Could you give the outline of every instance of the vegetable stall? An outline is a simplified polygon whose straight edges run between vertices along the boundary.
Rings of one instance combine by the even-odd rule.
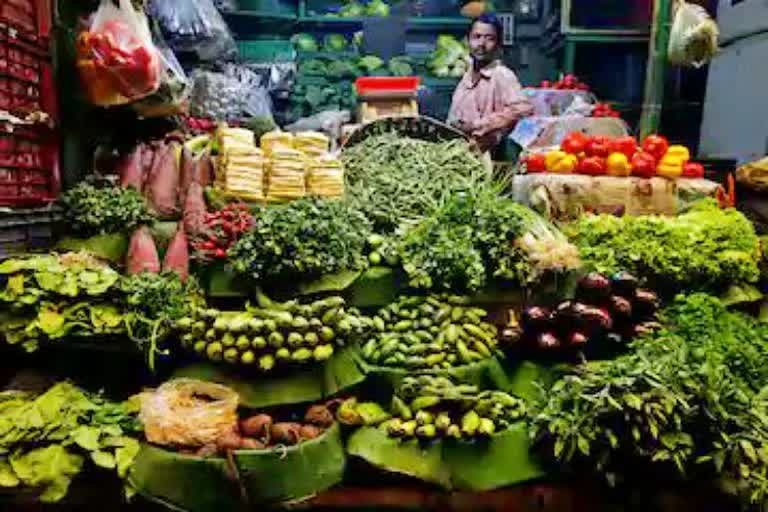
[[[288,65],[262,69],[226,62],[238,46],[211,0],[201,1],[196,25],[153,1],[146,12],[132,1],[104,2],[74,36],[71,56],[88,105],[109,119],[139,115],[139,131],[104,142],[86,175],[55,200],[62,219],[51,246],[7,256],[0,263],[0,338],[8,384],[0,395],[0,503],[69,504],[83,488],[105,491],[96,501],[197,512],[227,509],[395,507],[444,510],[545,499],[540,489],[573,488],[569,507],[553,498],[552,510],[580,510],[636,496],[647,509],[661,489],[706,487],[731,509],[763,510],[768,502],[768,449],[766,256],[756,227],[738,210],[734,188],[709,181],[689,150],[656,134],[641,139],[573,131],[547,147],[527,147],[513,172],[494,170],[463,135],[431,120],[390,118],[358,129],[337,111],[355,107],[352,81],[360,77],[410,77],[419,67],[442,79],[461,76],[467,69],[467,47],[456,38],[441,34],[426,61],[359,54],[359,36],[295,33],[289,43],[297,54],[296,81],[281,98],[287,117],[272,108]],[[338,12],[321,14],[349,23],[361,16],[388,17],[389,3],[347,1]],[[587,85],[570,75],[539,88],[574,98],[587,91]],[[179,63],[185,54],[222,67],[191,70]],[[609,105],[589,105],[594,119],[617,119]]]

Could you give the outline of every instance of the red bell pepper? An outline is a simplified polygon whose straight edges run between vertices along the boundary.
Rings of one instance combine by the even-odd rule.
[[[644,152],[648,153],[654,156],[659,161],[666,153],[669,148],[669,143],[666,138],[658,135],[650,135],[644,140],[642,148]]]
[[[563,140],[561,144],[561,149],[567,153],[577,155],[584,152],[588,138],[581,132],[571,132]]]
[[[651,178],[655,176],[656,172],[656,160],[654,156],[646,152],[640,151],[635,154],[631,159],[632,175],[644,178]]]
[[[525,164],[527,173],[539,173],[546,172],[546,158],[545,154],[541,153],[534,153],[529,155],[525,158],[523,163]]]
[[[605,158],[594,156],[592,157],[588,157],[581,160],[577,168],[577,173],[592,176],[596,176],[605,175],[607,171],[606,168],[606,163]]]
[[[630,159],[634,156],[637,151],[637,142],[635,138],[631,136],[625,136],[614,139],[611,144],[611,148],[613,153],[621,153],[625,155]]]
[[[689,162],[684,165],[682,177],[689,178],[703,178],[705,174],[704,168],[702,164],[694,162]]]
[[[593,156],[606,158],[611,152],[611,142],[609,138],[605,136],[594,136],[589,138],[586,144],[585,149],[586,154],[591,157]]]

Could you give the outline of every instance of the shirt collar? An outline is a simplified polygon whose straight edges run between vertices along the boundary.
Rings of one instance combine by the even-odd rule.
[[[492,78],[495,70],[500,64],[500,60],[495,60],[479,70],[479,78],[488,80]],[[463,84],[465,88],[470,89],[474,88],[479,82],[479,80],[475,81],[474,78],[473,71],[470,69],[465,75],[463,80]]]

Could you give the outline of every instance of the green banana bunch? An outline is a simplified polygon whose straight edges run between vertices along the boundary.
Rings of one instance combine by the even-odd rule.
[[[264,295],[259,293],[257,306],[248,305],[245,311],[221,311],[214,309],[198,310],[194,316],[180,319],[176,323],[182,346],[212,361],[247,367],[256,368],[262,372],[269,372],[277,367],[327,361],[334,353],[336,348],[358,339],[372,328],[371,320],[354,308],[345,308],[345,300],[340,297],[330,297],[307,304],[294,300],[283,303],[274,302]]]
[[[402,297],[396,302],[382,309],[371,320],[374,331],[362,346],[362,355],[369,362],[377,365],[403,367],[416,370],[425,369],[447,369],[484,360],[493,356],[497,348],[497,330],[495,326],[482,320],[488,315],[486,310],[469,306],[467,298],[454,296],[436,295],[427,297],[418,296]]]

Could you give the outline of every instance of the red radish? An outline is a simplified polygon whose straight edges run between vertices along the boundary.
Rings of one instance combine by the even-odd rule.
[[[163,263],[163,271],[172,271],[177,273],[184,283],[189,275],[189,250],[187,237],[183,227],[183,223],[179,223],[176,233],[168,247]]]
[[[156,246],[154,241],[147,227],[144,226],[137,229],[131,237],[126,264],[126,272],[130,275],[145,272],[157,273],[160,272],[160,263]]]

